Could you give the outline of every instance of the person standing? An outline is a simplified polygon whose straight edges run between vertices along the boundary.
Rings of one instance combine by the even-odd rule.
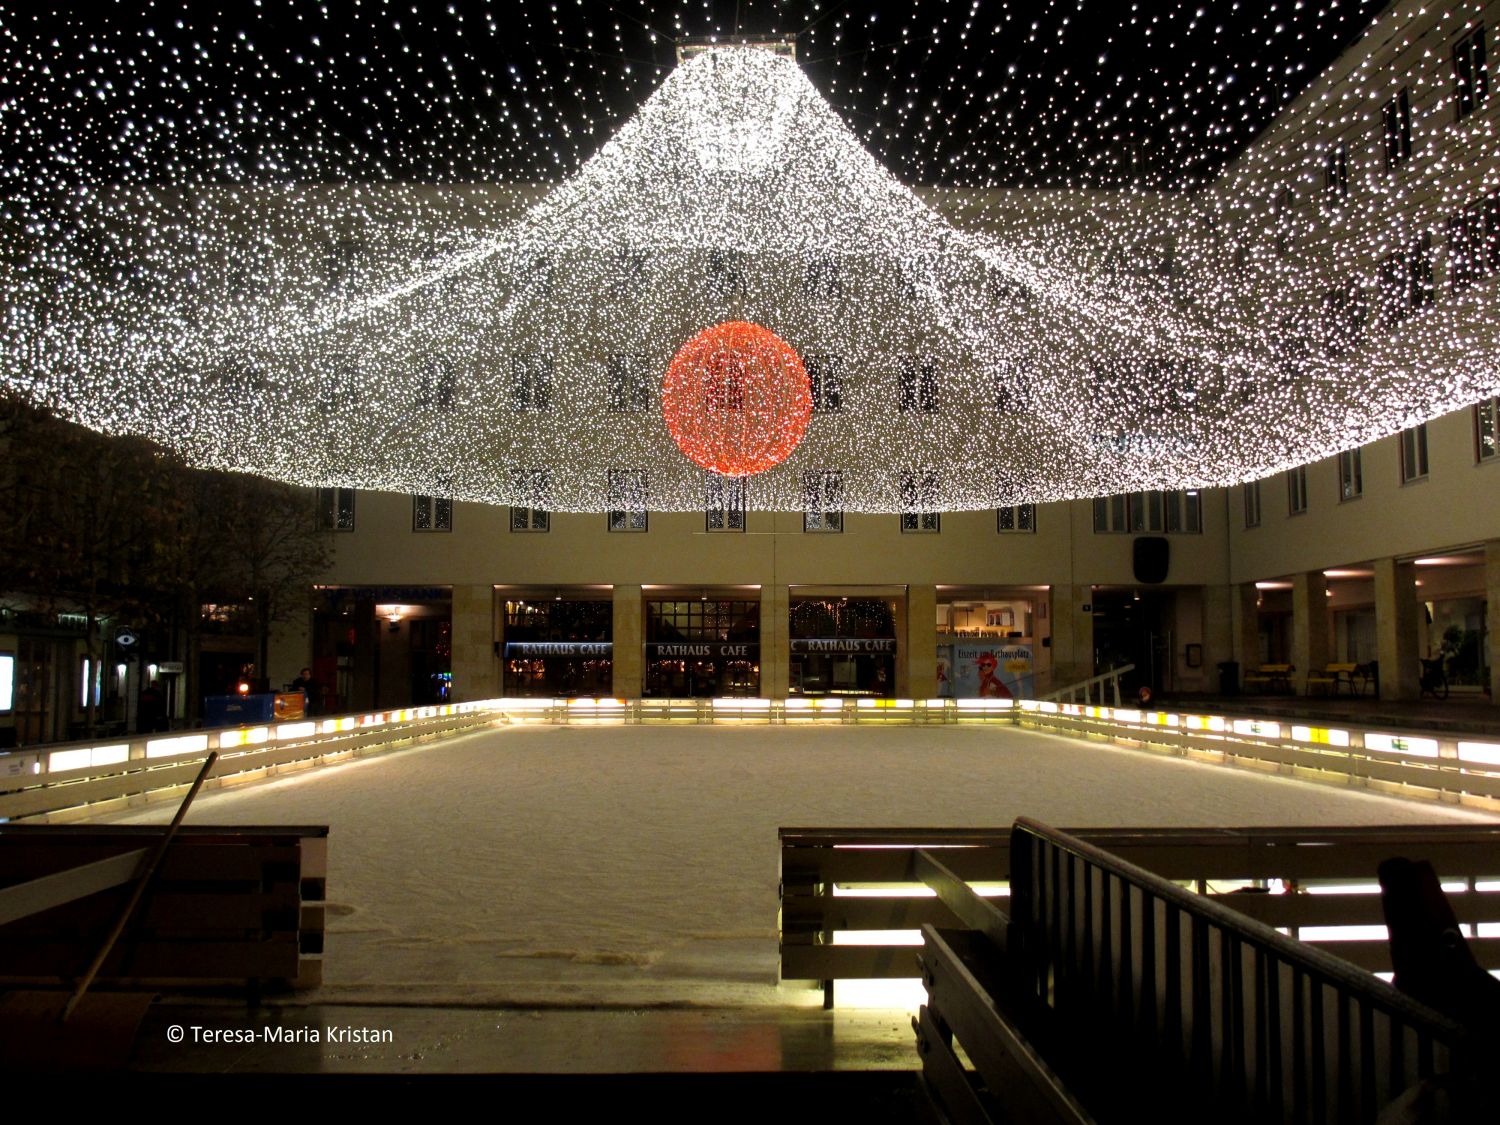
[[[165,702],[163,694],[156,680],[152,679],[142,687],[138,697],[137,716],[137,730],[141,733],[153,733],[165,729]]]
[[[297,678],[292,683],[290,688],[294,691],[301,691],[304,696],[304,715],[310,716],[317,713],[321,703],[320,686],[314,678],[310,668],[303,668]]]

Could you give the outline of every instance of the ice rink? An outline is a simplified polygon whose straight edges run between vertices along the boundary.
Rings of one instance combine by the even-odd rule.
[[[1004,826],[1021,813],[1064,827],[1123,825],[1205,826],[1418,823],[1494,820],[1483,814],[1007,728],[911,727],[603,727],[515,726],[475,733],[361,761],[207,793],[192,807],[191,824],[330,824],[329,933],[322,995],[330,1000],[450,1003],[771,1002],[776,991],[777,829],[781,826]],[[163,803],[109,818],[119,823],[166,822],[174,806]]]

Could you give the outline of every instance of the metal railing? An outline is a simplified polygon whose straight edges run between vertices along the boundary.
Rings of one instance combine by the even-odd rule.
[[[1108,705],[1121,706],[1120,680],[1122,676],[1136,669],[1133,663],[1114,667],[1103,673],[1053,691],[1040,697],[1041,701]],[[1112,693],[1112,699],[1105,698],[1106,688]]]
[[[1177,1074],[1159,1074],[1160,1080],[1184,1082],[1191,1095],[1241,1118],[1289,1121],[1369,1121],[1410,1087],[1432,1076],[1452,1074],[1463,1061],[1466,1034],[1458,1025],[1365,972],[1045,824],[1021,817],[1012,830],[1009,958],[1013,959],[1026,993],[1052,1010],[1065,1026],[1101,1029],[1131,1053],[1156,1059]]]

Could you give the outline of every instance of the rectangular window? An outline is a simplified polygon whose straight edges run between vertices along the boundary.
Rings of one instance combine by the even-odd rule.
[[[524,255],[516,262],[515,269],[517,291],[539,297],[547,297],[552,294],[555,280],[555,262],[549,254]]]
[[[1244,506],[1244,525],[1247,529],[1261,526],[1261,489],[1259,480],[1244,483],[1242,490]]]
[[[912,356],[901,356],[898,362],[899,392],[899,409],[904,412],[931,413],[938,409],[938,382],[935,363]]]
[[[710,250],[706,272],[707,287],[713,295],[723,298],[748,295],[743,253],[726,249]]]
[[[842,472],[838,470],[816,470],[803,473],[804,511],[804,532],[841,532],[843,528],[843,489]]]
[[[510,527],[511,532],[546,532],[550,530],[550,513],[547,509],[515,506],[510,507],[511,518]]]
[[[936,508],[938,500],[938,474],[933,470],[903,472],[900,481],[902,509],[900,524],[901,532],[924,533],[937,533],[940,529],[940,515]]]
[[[325,263],[326,292],[331,296],[342,297],[352,296],[357,289],[359,267],[364,254],[364,246],[358,239],[338,239],[330,243]]]
[[[998,412],[1007,415],[1025,412],[1029,409],[1029,396],[1026,390],[1032,381],[1028,368],[1020,362],[1009,362],[1002,365],[992,373],[993,408]]]
[[[1283,255],[1290,252],[1295,241],[1296,209],[1296,193],[1291,187],[1284,187],[1277,192],[1272,201],[1272,209],[1273,229],[1277,253]]]
[[[647,474],[645,470],[634,469],[630,470],[610,470],[608,476],[608,499],[610,506],[607,522],[608,532],[645,532],[648,528],[647,506],[648,502]]]
[[[1474,405],[1475,440],[1476,444],[1476,461],[1482,463],[1500,458],[1500,398],[1491,398]]]
[[[1428,458],[1427,427],[1424,423],[1403,431],[1400,435],[1403,483],[1425,478],[1428,474]]]
[[[814,413],[839,413],[842,409],[843,356],[834,354],[810,354],[804,357],[805,367],[808,374]]]
[[[997,531],[1003,533],[1035,532],[1036,528],[1035,513],[1035,506],[1030,504],[997,507]]]
[[[436,358],[426,362],[422,368],[417,395],[417,405],[426,410],[447,410],[453,406],[456,398],[456,369],[452,361],[445,358]]]
[[[1397,94],[1385,103],[1382,109],[1382,120],[1384,139],[1384,160],[1386,172],[1392,171],[1404,164],[1412,154],[1412,135],[1409,90],[1404,86]]]
[[[1198,490],[1175,491],[1170,490],[1160,494],[1165,515],[1164,532],[1171,534],[1201,534],[1201,499]]]
[[[355,504],[355,490],[351,488],[318,488],[317,493],[317,507],[316,514],[317,526],[319,530],[345,532],[354,530]]]
[[[427,531],[448,532],[452,530],[453,501],[449,497],[413,495],[413,530],[419,532]]]
[[[1094,503],[1094,529],[1096,533],[1143,533],[1200,534],[1202,529],[1201,497],[1198,490],[1152,490],[1096,499]]]
[[[609,355],[606,360],[609,411],[616,413],[646,411],[652,408],[652,382],[649,357],[641,353],[615,353]]]
[[[705,495],[706,529],[710,531],[744,531],[746,526],[746,479],[742,477],[729,477],[711,472],[705,472]]]
[[[1359,497],[1362,493],[1362,462],[1360,448],[1342,451],[1337,457],[1340,486],[1340,500],[1347,501]]]
[[[816,253],[808,256],[805,262],[803,290],[804,296],[817,300],[831,300],[842,296],[844,291],[842,268],[842,261],[835,255],[828,253]]]
[[[550,471],[544,468],[520,468],[512,470],[512,503],[510,509],[510,531],[515,532],[546,532],[550,530],[550,511],[552,503],[550,484]]]
[[[1323,179],[1322,187],[1325,206],[1332,208],[1342,207],[1349,195],[1348,160],[1347,147],[1340,142],[1328,149],[1324,156]]]
[[[1424,234],[1410,242],[1406,249],[1386,256],[1379,265],[1377,318],[1382,327],[1391,328],[1401,323],[1419,309],[1431,306],[1435,299],[1430,235]]]
[[[1289,514],[1294,515],[1304,513],[1308,510],[1308,499],[1306,466],[1300,466],[1293,469],[1288,470],[1286,475],[1288,492],[1288,508]]]
[[[1463,291],[1500,271],[1500,193],[1493,193],[1485,198],[1460,210],[1449,217],[1446,224],[1448,243],[1448,265],[1450,285],[1453,292]]]
[[[550,410],[554,369],[554,363],[551,356],[534,353],[516,353],[511,356],[510,401],[511,410],[526,412],[544,412]]]
[[[331,366],[323,371],[319,379],[318,397],[315,404],[317,412],[326,418],[356,409],[359,401],[358,388],[358,368],[354,361],[347,357],[340,356],[334,358]]]
[[[1130,530],[1127,497],[1123,495],[1096,498],[1094,502],[1094,533],[1122,533]]]
[[[1356,281],[1325,291],[1322,307],[1322,334],[1324,347],[1330,354],[1340,355],[1358,346],[1363,341],[1366,319],[1366,311],[1363,291]]]
[[[646,285],[651,261],[650,250],[627,246],[616,250],[610,258],[611,289],[616,297],[629,297],[640,293]]]
[[[1481,25],[1457,42],[1453,51],[1453,61],[1455,84],[1456,120],[1461,120],[1471,115],[1489,96],[1486,57],[1485,28]]]

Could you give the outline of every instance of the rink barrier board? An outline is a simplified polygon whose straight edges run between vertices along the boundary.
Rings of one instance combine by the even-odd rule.
[[[21,753],[30,768],[6,769],[6,759],[19,755],[0,756],[0,821],[42,817],[58,820],[78,819],[148,798],[161,800],[186,791],[210,749],[220,753],[205,785],[209,788],[251,780],[285,770],[334,763],[424,740],[459,734],[485,726],[497,718],[495,709],[462,704],[279,724],[148,736],[112,744],[64,744]],[[100,750],[108,751],[102,764],[73,765]]]
[[[506,698],[262,725],[56,745],[0,754],[0,821],[30,816],[88,816],[114,803],[179,792],[191,779],[191,765],[216,748],[222,757],[211,778],[213,786],[252,779],[284,769],[336,762],[418,739],[463,732],[491,722],[608,725],[624,723],[773,724],[808,723],[914,725],[969,723],[1019,725],[1210,762],[1278,772],[1300,778],[1500,808],[1500,739],[1344,726],[1320,726],[1310,720],[1275,720],[1028,700],[824,698],[749,698],[683,699]]]

